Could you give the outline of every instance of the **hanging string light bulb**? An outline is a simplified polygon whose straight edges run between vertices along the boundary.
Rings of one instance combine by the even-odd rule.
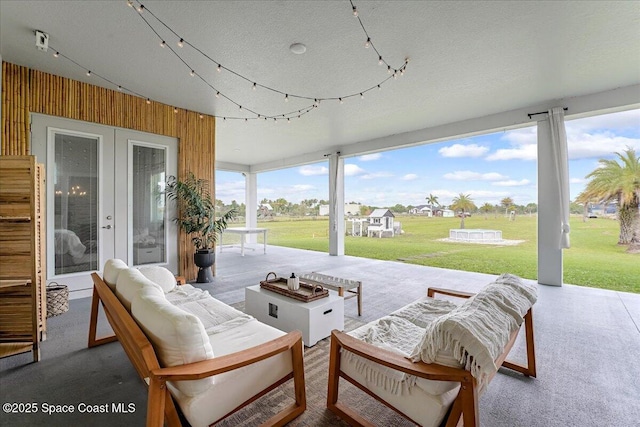
[[[364,46],[366,47],[364,48],[369,48],[371,45],[371,39],[368,37],[366,41]]]
[[[353,5],[352,8],[353,13],[352,11],[354,17],[358,17],[358,13],[357,9],[355,5]]]
[[[184,40],[181,38],[178,42],[178,44],[177,42],[178,47],[182,48],[184,45]]]

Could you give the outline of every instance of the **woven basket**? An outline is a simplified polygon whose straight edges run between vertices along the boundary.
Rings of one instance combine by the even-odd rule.
[[[61,285],[55,282],[51,282],[46,288],[47,300],[47,318],[50,317],[62,314],[68,311],[69,307],[68,301],[69,293],[67,285]]]

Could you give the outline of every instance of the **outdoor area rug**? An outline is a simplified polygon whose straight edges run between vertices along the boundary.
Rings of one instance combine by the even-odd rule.
[[[288,426],[349,426],[326,408],[330,343],[330,338],[325,338],[312,347],[304,349],[304,356],[307,408],[303,414],[288,424]],[[231,427],[236,426],[252,426],[260,424],[293,402],[294,398],[293,382],[291,381],[269,393],[218,424],[217,426]],[[355,409],[371,422],[381,426],[415,426],[404,418],[347,382],[341,378],[339,400]],[[345,331],[350,331],[364,324],[355,318],[345,316]],[[243,310],[244,302],[232,305],[237,309]]]

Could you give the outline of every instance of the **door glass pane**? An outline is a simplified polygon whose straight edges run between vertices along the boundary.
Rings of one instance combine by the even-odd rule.
[[[97,216],[98,184],[98,139],[94,138],[56,133],[54,141],[55,146],[54,207],[55,275],[61,274],[97,270],[98,251]]]
[[[166,172],[165,149],[134,144],[132,155],[132,195],[133,265],[139,265],[165,262],[165,189]]]

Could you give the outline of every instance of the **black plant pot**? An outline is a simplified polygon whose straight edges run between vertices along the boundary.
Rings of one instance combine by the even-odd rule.
[[[195,265],[199,267],[197,278],[197,283],[206,283],[213,282],[213,276],[211,268],[215,261],[215,249],[206,249],[204,250],[197,250],[194,256],[194,261]]]

